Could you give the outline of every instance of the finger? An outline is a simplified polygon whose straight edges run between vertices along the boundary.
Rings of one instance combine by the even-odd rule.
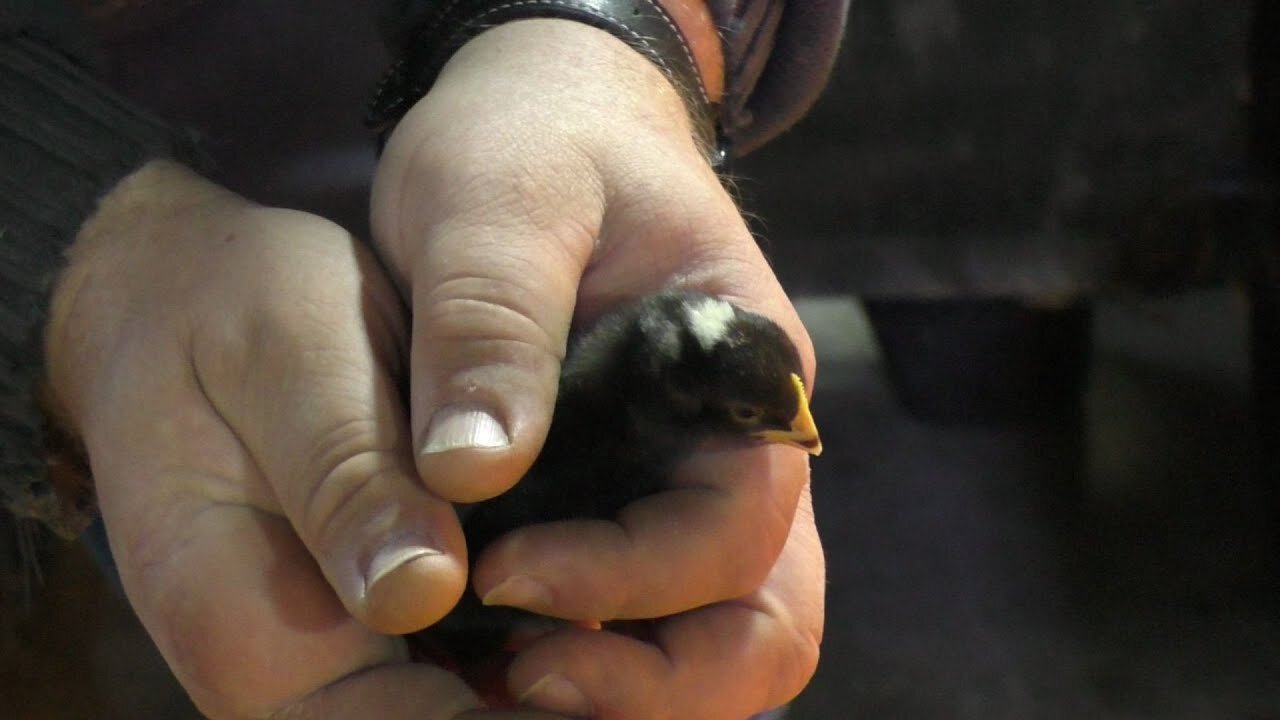
[[[509,488],[527,469],[540,448],[549,425],[567,334],[573,315],[578,280],[590,252],[591,238],[585,233],[563,240],[542,232],[523,216],[499,224],[457,217],[431,234],[413,264],[413,309],[411,410],[419,471],[427,486],[447,499],[466,502],[489,498]]]
[[[798,497],[808,478],[807,456],[792,448],[770,446],[702,451],[678,471],[678,488],[641,500],[624,509],[617,521],[572,521],[521,528],[500,539],[478,559],[472,580],[478,594],[489,604],[510,605],[553,616],[584,621],[658,617],[746,594],[758,587],[774,565],[790,531]]]
[[[806,492],[792,536],[763,588],[740,600],[711,606],[657,622],[654,643],[609,632],[592,632],[574,628],[560,631],[534,644],[516,659],[508,676],[512,694],[537,707],[598,720],[628,720],[695,717],[705,720],[738,720],[788,702],[807,684],[816,667],[823,626],[824,563]]]
[[[255,309],[244,330],[207,332],[196,341],[197,370],[216,407],[237,431],[272,488],[275,499],[349,612],[372,628],[393,635],[421,629],[451,610],[466,584],[465,546],[451,506],[428,492],[417,479],[403,405],[395,380],[404,334],[403,310],[391,287],[379,280],[373,259],[348,237],[320,237],[325,230],[340,234],[337,226],[315,227],[314,219],[306,219],[305,232],[290,233],[286,223],[306,216],[273,214],[272,231],[291,238],[288,255],[275,256],[269,247],[256,248],[267,273],[276,283],[248,306]]]
[[[566,127],[542,117],[528,123],[511,123],[507,114],[481,111],[477,98],[489,92],[503,103],[514,99],[504,74],[481,71],[460,84],[457,69],[411,112],[391,138],[375,181],[372,216],[375,239],[412,309],[410,412],[419,472],[429,489],[450,500],[468,502],[492,497],[509,488],[527,469],[546,435],[580,278],[595,246],[605,202],[598,169]],[[475,119],[471,124],[456,123],[459,113]]]
[[[427,485],[453,501],[472,501],[491,497],[508,488],[529,467],[545,436],[558,383],[559,367],[572,314],[578,268],[571,266],[566,273],[562,259],[538,257],[545,251],[536,238],[500,240],[483,231],[451,233],[434,239],[414,289],[412,417],[419,450],[418,468]]]

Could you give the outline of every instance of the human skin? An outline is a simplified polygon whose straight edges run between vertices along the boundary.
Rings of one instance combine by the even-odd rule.
[[[130,601],[171,667],[203,712],[213,717],[545,718],[538,711],[487,711],[462,681],[437,667],[410,663],[400,634],[423,628],[446,613],[469,583],[492,602],[573,618],[661,618],[649,643],[607,632],[565,629],[537,641],[516,658],[507,680],[512,695],[544,711],[612,720],[686,718],[736,720],[791,699],[813,674],[823,623],[823,560],[811,510],[805,453],[777,446],[707,450],[681,467],[674,490],[634,503],[614,522],[571,522],[523,529],[488,548],[468,580],[466,550],[450,503],[490,497],[513,485],[535,457],[547,429],[561,356],[572,323],[588,323],[609,306],[673,283],[712,292],[778,320],[799,346],[812,387],[813,354],[807,335],[730,199],[692,141],[684,108],[665,78],[647,60],[603,32],[567,21],[534,20],[489,29],[463,48],[390,138],[374,182],[371,216],[376,254],[339,227],[310,214],[255,205],[169,162],[152,162],[112,190],[78,235],[54,294],[46,355],[56,405],[88,449],[104,520]],[[487,416],[478,433],[454,432]]]

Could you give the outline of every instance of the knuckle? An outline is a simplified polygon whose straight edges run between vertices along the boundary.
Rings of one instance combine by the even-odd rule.
[[[625,576],[614,576],[610,582],[592,588],[593,592],[586,598],[587,607],[583,609],[594,619],[605,621],[626,618],[632,616],[631,608],[643,607],[649,599],[638,585]]]
[[[504,349],[503,354],[549,356],[558,363],[564,357],[565,331],[554,326],[545,309],[534,306],[534,299],[542,296],[538,289],[512,279],[458,276],[441,280],[425,297],[420,309],[415,335],[424,343],[457,342],[492,345]],[[526,278],[527,273],[512,273]]]
[[[383,480],[400,469],[391,447],[380,442],[376,423],[372,420],[353,420],[339,425],[319,437],[303,468],[299,484],[303,489],[303,495],[299,500],[298,529],[315,549],[321,551],[335,543],[341,543],[355,524],[376,507],[385,490]]]
[[[326,351],[335,357],[342,356],[341,331],[357,304],[330,288],[324,294],[316,290],[325,290],[318,285],[308,288],[292,287],[286,292],[266,292],[251,302],[252,312],[244,319],[243,330],[238,326],[227,326],[216,321],[210,322],[213,332],[201,334],[200,357],[216,359],[230,351],[237,359],[238,375],[257,365],[272,368],[297,367],[300,356],[313,359]]]

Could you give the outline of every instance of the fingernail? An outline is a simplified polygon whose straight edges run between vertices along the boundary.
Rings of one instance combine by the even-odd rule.
[[[517,699],[522,704],[531,704],[558,713],[574,716],[589,716],[593,713],[590,704],[581,691],[564,677],[557,674],[549,674],[537,681]]]
[[[393,542],[377,551],[369,562],[365,587],[366,594],[380,580],[402,567],[422,557],[428,556],[441,555],[440,551],[430,548],[418,543],[405,543]]]
[[[489,412],[473,405],[452,405],[437,410],[429,425],[426,439],[421,454],[429,454],[458,449],[489,448],[505,447],[511,443],[501,423]]]
[[[481,602],[487,606],[498,605],[502,606],[517,607],[528,610],[537,610],[549,608],[552,604],[552,595],[548,588],[541,583],[527,576],[521,575],[515,575],[507,579],[484,595]]]

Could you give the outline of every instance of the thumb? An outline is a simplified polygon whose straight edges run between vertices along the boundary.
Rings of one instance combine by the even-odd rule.
[[[411,417],[419,474],[428,488],[439,496],[457,502],[472,502],[492,497],[510,488],[526,471],[540,449],[548,429],[579,281],[592,248],[589,236],[563,241],[512,221],[506,226],[454,222],[427,240],[412,269]]]
[[[253,291],[234,322],[202,322],[191,350],[202,388],[250,452],[267,483],[269,495],[258,502],[279,507],[350,614],[377,631],[395,635],[419,630],[440,618],[452,607],[466,586],[465,547],[453,508],[418,483],[402,397],[403,307],[392,286],[383,280],[375,259],[340,228],[299,212],[264,210],[240,234],[265,241],[239,244],[226,252],[256,265],[271,285]]]
[[[546,436],[580,279],[593,251],[605,215],[609,186],[596,147],[617,140],[613,123],[576,123],[599,113],[598,97],[586,105],[573,93],[550,92],[564,86],[564,58],[577,58],[579,67],[602,67],[593,45],[575,53],[585,40],[578,31],[563,37],[553,29],[574,23],[547,23],[527,39],[491,29],[456,52],[432,88],[396,126],[381,157],[371,192],[371,225],[379,250],[412,308],[410,415],[417,467],[426,486],[438,496],[457,502],[478,501],[504,492],[527,470]],[[590,29],[588,40],[615,52],[615,39]],[[645,93],[620,99],[638,106]],[[607,73],[583,71],[583,80]]]

